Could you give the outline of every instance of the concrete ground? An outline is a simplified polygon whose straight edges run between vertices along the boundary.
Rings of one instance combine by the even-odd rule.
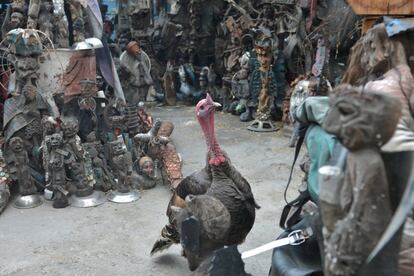
[[[180,246],[175,246],[166,251],[151,257],[149,253],[162,228],[167,221],[165,212],[171,192],[164,186],[158,186],[153,189],[142,193],[140,200],[132,204],[120,205],[108,202],[96,208],[82,209],[71,207],[59,210],[53,209],[50,202],[46,202],[38,208],[23,210],[16,209],[11,206],[0,216],[0,275],[155,275],[164,275],[175,276],[190,275],[186,261],[180,254]],[[242,252],[271,241],[280,233],[278,222],[284,202],[283,193],[293,157],[293,149],[287,147],[288,139],[280,132],[263,134],[246,131],[246,123],[241,123],[235,115],[216,113],[216,131],[219,142],[229,155],[236,167],[249,181],[256,199],[262,207],[257,213],[256,222],[245,243],[238,248]],[[174,122],[175,126],[173,140],[184,160],[183,173],[187,175],[204,166],[206,149],[200,128],[194,116],[194,107],[157,107],[150,110],[154,118],[168,119]],[[254,275],[267,275],[269,270],[271,251],[245,260],[246,270]],[[296,195],[296,188],[291,188],[289,194],[290,199]],[[294,183],[299,183],[299,176],[295,176]]]

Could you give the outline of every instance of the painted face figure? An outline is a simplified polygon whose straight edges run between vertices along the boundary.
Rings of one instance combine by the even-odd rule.
[[[9,144],[13,152],[19,152],[23,151],[23,140],[19,137],[14,137],[10,140]]]
[[[154,165],[152,161],[153,160],[148,160],[150,161],[146,161],[143,165],[141,169],[143,173],[144,174],[149,177],[152,178],[154,175]]]
[[[112,146],[113,155],[116,156],[122,155],[127,152],[125,147],[124,146],[122,142],[115,142],[117,143],[113,143]]]
[[[54,133],[56,134],[52,134],[50,138],[50,144],[52,148],[58,148],[63,145],[63,137],[61,133]]]
[[[73,118],[69,119],[67,119],[67,120],[63,122],[62,127],[63,132],[65,137],[68,138],[73,137],[78,133],[79,129],[79,125],[77,120]]]
[[[23,16],[22,14],[18,12],[15,12],[11,14],[10,23],[11,27],[14,29],[21,27],[23,18]]]
[[[128,43],[127,48],[128,53],[129,53],[134,56],[139,56],[141,53],[141,49],[139,43],[135,41],[130,41],[132,42]]]

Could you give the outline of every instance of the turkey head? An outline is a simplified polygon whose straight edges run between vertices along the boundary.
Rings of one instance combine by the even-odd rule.
[[[214,114],[215,108],[222,106],[218,103],[214,102],[209,94],[207,94],[206,99],[200,100],[195,109],[197,118],[204,134],[208,150],[209,162],[210,165],[218,166],[225,161],[225,157],[217,141],[215,136],[214,123]]]

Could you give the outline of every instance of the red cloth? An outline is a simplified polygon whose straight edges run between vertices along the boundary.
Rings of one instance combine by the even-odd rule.
[[[70,58],[70,62],[65,70],[64,76],[65,94],[64,92],[65,103],[69,102],[72,97],[77,96],[81,94],[80,89],[80,81],[86,79],[96,81],[96,59],[93,51],[87,50],[83,50],[78,52],[77,52]]]

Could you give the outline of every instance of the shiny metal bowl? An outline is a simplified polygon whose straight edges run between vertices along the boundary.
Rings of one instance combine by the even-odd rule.
[[[79,208],[84,208],[95,207],[100,205],[106,202],[106,198],[104,193],[100,191],[94,191],[92,194],[84,197],[79,197],[75,195],[73,195],[69,198],[69,202],[70,206],[76,207]]]
[[[112,202],[119,203],[130,203],[136,201],[140,198],[140,195],[138,191],[137,190],[133,190],[131,191],[126,193],[122,193],[118,191],[110,191],[107,196],[107,199]]]
[[[13,204],[14,207],[20,209],[27,209],[34,208],[43,204],[43,202],[40,195],[38,194],[34,194],[32,195],[22,196],[18,196],[15,200]]]

